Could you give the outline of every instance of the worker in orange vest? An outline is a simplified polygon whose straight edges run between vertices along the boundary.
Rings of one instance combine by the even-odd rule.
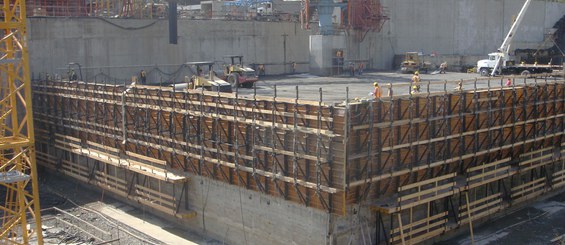
[[[374,89],[372,93],[374,97],[374,99],[380,99],[382,95],[382,92],[380,87],[378,83],[379,82],[374,82],[373,87],[374,85]]]

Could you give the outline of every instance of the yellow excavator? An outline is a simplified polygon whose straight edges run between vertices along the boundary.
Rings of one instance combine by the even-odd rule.
[[[173,86],[175,90],[190,89],[204,89],[210,91],[216,91],[230,93],[232,92],[232,86],[227,82],[221,79],[214,74],[213,68],[214,62],[210,61],[205,61],[201,62],[191,62],[185,63],[186,66],[191,67],[195,67],[195,71],[193,71],[193,75],[190,77],[185,77],[185,83],[174,84]],[[208,66],[208,74],[205,74],[202,68]]]

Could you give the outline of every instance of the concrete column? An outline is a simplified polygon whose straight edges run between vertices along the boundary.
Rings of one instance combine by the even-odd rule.
[[[333,59],[334,55],[337,50],[344,50],[345,53],[346,45],[346,37],[339,35],[311,35],[309,44],[310,58],[310,73],[316,75],[323,75],[323,76],[332,74],[332,67],[334,66]]]

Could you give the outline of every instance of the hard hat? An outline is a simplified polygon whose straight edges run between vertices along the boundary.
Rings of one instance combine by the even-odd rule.
[[[415,75],[419,75],[419,71],[415,71],[414,73]]]
[[[374,82],[373,85],[374,86],[378,86],[378,82]]]

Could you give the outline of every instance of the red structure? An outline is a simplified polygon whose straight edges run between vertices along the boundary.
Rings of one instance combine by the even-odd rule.
[[[380,32],[384,24],[389,18],[386,14],[382,5],[379,0],[348,0],[348,17],[349,15],[347,26],[350,29],[365,31],[369,31]]]
[[[69,17],[88,16],[88,12],[87,1],[67,0],[27,0],[26,5],[28,10],[29,16],[64,16]]]
[[[341,8],[339,19],[341,20],[339,24],[334,24],[334,28],[341,29],[358,30],[362,32],[374,31],[375,32],[380,32],[384,24],[389,18],[386,14],[386,12],[379,0],[344,0],[341,2],[331,4],[336,8]],[[309,29],[311,22],[318,22],[320,11],[318,11],[318,5],[327,4],[320,0],[303,0],[303,5],[300,17],[303,27]],[[337,16],[332,15],[332,19],[337,19]]]

